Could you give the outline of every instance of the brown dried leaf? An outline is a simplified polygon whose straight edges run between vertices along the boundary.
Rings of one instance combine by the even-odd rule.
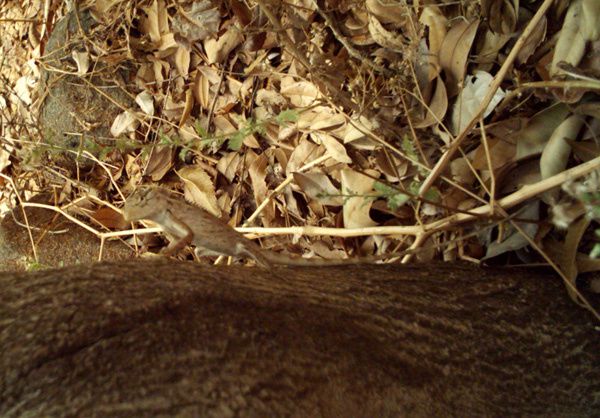
[[[445,37],[439,55],[440,63],[446,74],[447,85],[446,86],[449,97],[452,97],[458,93],[459,87],[465,78],[467,61],[469,53],[475,37],[479,23],[479,21],[468,22],[462,19],[454,21],[454,24]]]
[[[176,172],[179,177],[183,180],[184,184],[185,199],[203,208],[212,214],[218,217],[222,216],[217,201],[214,186],[212,180],[202,167],[196,165],[194,166],[187,166]]]
[[[90,215],[94,219],[106,228],[119,230],[124,229],[128,227],[129,223],[125,221],[122,215],[118,212],[109,207],[100,207]]]
[[[226,59],[231,51],[243,42],[243,36],[239,29],[233,25],[228,28],[226,32],[217,39],[207,39],[204,41],[204,45],[207,56],[207,60],[208,64],[219,63]]]
[[[415,128],[425,128],[441,122],[443,120],[448,108],[448,99],[445,85],[442,79],[438,76],[435,80],[436,85],[434,94],[429,103],[427,109],[425,109],[426,113],[423,119],[414,123]]]
[[[144,172],[144,176],[150,176],[154,182],[161,180],[164,176],[171,168],[173,164],[173,156],[174,152],[172,146],[157,146],[152,149],[152,151],[150,155]]]
[[[194,1],[188,8],[180,8],[174,17],[172,23],[173,32],[191,43],[203,40],[210,36],[215,35],[218,31],[221,19],[218,9],[208,0]]]
[[[345,169],[341,171],[342,192],[346,199],[343,208],[344,226],[347,228],[360,228],[373,226],[377,224],[370,218],[369,213],[373,201],[368,197],[374,192],[373,188],[374,180],[362,174],[350,169]]]
[[[217,164],[217,170],[231,183],[236,175],[242,161],[242,159],[238,152],[231,152],[223,155],[219,160]]]
[[[322,173],[297,173],[293,173],[295,182],[308,197],[317,201],[322,205],[337,206],[341,206],[343,203],[343,198],[340,192],[332,183],[328,176]]]
[[[311,136],[316,142],[324,145],[329,155],[335,160],[341,163],[349,164],[353,162],[348,155],[343,145],[335,138],[329,134],[317,132],[312,132]]]

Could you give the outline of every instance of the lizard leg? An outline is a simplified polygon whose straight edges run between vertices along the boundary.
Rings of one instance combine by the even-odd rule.
[[[222,253],[217,251],[213,251],[203,247],[199,247],[197,246],[194,250],[195,254],[198,258],[208,256],[220,256],[224,254]]]
[[[250,258],[256,261],[258,265],[262,267],[267,268],[271,266],[271,264],[267,257],[262,254],[260,250],[254,250],[249,248],[244,242],[240,242],[236,244],[236,254]]]
[[[194,235],[192,230],[185,223],[169,212],[169,217],[173,225],[168,232],[170,236],[170,242],[168,246],[161,251],[162,254],[167,255],[172,255],[189,245],[190,245],[193,240]]]

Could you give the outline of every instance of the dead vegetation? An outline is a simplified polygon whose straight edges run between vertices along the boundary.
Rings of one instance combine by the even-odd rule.
[[[599,72],[600,3],[594,0],[482,1],[301,0],[275,1],[265,0],[187,1],[165,0],[110,0],[73,2],[79,11],[89,10],[96,23],[90,31],[80,30],[71,37],[70,54],[57,65],[44,52],[56,23],[70,10],[59,1],[0,1],[1,28],[0,109],[2,120],[0,159],[0,199],[5,209],[39,192],[55,192],[55,210],[93,231],[103,240],[116,237],[138,248],[118,208],[139,184],[156,183],[183,193],[187,199],[228,220],[231,225],[260,239],[263,247],[331,258],[360,254],[403,253],[403,261],[437,259],[551,264],[564,280],[573,299],[583,304],[574,284],[579,273],[598,270],[600,264],[588,254],[595,251],[599,192]],[[44,136],[35,118],[53,86],[40,87],[39,79],[55,73],[78,77],[84,85],[97,76],[128,95],[136,105],[121,109],[102,142],[86,135],[93,123],[79,114],[81,128],[59,145]],[[75,166],[58,163],[58,153],[69,155]],[[130,79],[117,79],[115,73],[126,68]],[[107,95],[96,85],[97,95]]]

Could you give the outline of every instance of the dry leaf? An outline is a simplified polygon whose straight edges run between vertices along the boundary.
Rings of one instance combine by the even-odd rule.
[[[374,180],[362,174],[350,169],[343,169],[341,173],[342,192],[345,198],[343,208],[344,226],[347,228],[360,228],[373,226],[377,224],[370,218],[369,214],[372,203],[372,199],[370,197],[374,192],[373,188]]]
[[[328,154],[335,160],[339,162],[349,164],[353,162],[347,154],[346,150],[342,144],[336,139],[332,136],[328,134],[316,132],[312,132],[311,136],[316,142],[324,145],[326,149]]]
[[[343,203],[343,198],[340,192],[332,183],[328,176],[322,173],[297,173],[293,173],[295,182],[308,197],[317,201],[322,205],[337,206],[341,206]]]
[[[203,208],[215,216],[220,217],[221,213],[217,201],[213,183],[209,175],[200,166],[197,165],[193,166],[188,166],[176,171],[177,175],[184,181],[184,191],[186,200]]]
[[[204,46],[207,56],[207,60],[208,64],[219,63],[226,59],[230,52],[239,45],[241,44],[244,38],[239,29],[234,26],[230,26],[225,33],[215,40],[211,38],[204,41]]]
[[[160,181],[171,168],[173,164],[173,156],[174,152],[172,146],[155,146],[151,152],[144,173],[145,176],[150,176],[154,182]]]
[[[187,8],[179,9],[177,14],[174,17],[172,23],[173,32],[191,43],[203,40],[210,36],[215,35],[218,31],[221,19],[217,8],[208,0],[195,1]]]
[[[118,212],[109,207],[102,207],[99,208],[91,214],[91,217],[97,221],[106,228],[120,230],[124,229],[128,227],[129,223],[125,221],[122,215]]]
[[[480,71],[476,71],[474,76],[467,76],[464,87],[461,91],[453,107],[452,118],[452,132],[456,135],[464,129],[477,113],[484,98],[487,94],[494,77],[486,72]],[[502,89],[498,88],[483,114],[484,118],[488,116],[506,95]]]
[[[465,78],[468,55],[475,37],[479,23],[478,21],[468,22],[462,19],[458,19],[454,24],[444,39],[439,55],[440,63],[446,74],[446,88],[448,92],[448,96],[452,97],[458,93],[460,84]]]
[[[72,50],[72,56],[76,64],[78,69],[77,74],[79,75],[83,75],[87,73],[89,69],[89,54],[85,51],[80,51]]]
[[[143,112],[147,115],[154,116],[155,111],[154,106],[153,96],[146,90],[144,90],[136,96],[135,101]]]
[[[134,132],[139,125],[139,121],[134,113],[129,111],[124,111],[118,115],[113,122],[110,132],[113,137],[118,137],[123,134],[126,133]]]
[[[550,136],[558,126],[565,118],[569,112],[568,107],[560,103],[549,107],[539,112],[530,119],[526,126],[514,135],[517,139],[517,148],[516,159],[520,159],[533,154],[541,153]]]

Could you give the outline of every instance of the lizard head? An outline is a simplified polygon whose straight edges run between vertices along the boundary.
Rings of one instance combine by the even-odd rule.
[[[134,221],[142,219],[150,219],[156,214],[162,210],[166,196],[164,191],[157,187],[142,186],[127,198],[123,207],[123,215],[126,221]]]

